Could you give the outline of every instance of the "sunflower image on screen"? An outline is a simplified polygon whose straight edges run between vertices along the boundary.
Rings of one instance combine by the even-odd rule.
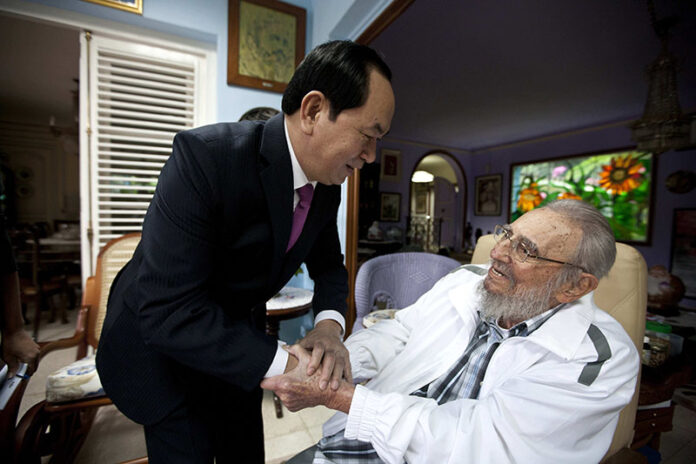
[[[573,199],[588,202],[597,208],[608,219],[617,240],[630,242],[645,243],[649,240],[650,221],[650,208],[653,180],[653,154],[632,150],[596,154],[572,156],[563,158],[513,165],[511,178],[510,217],[511,223],[525,213],[557,199]]]

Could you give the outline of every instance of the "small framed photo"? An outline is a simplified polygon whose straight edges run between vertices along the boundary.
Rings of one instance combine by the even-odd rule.
[[[305,47],[305,34],[306,10],[302,8],[277,0],[229,0],[227,83],[231,85],[236,85],[283,93],[296,68],[304,57]]]
[[[396,182],[400,182],[401,178],[401,154],[399,150],[385,149],[381,149],[381,158],[380,179],[385,181]]]
[[[400,208],[401,194],[399,193],[382,192],[380,199],[380,221],[397,222],[400,220]]]
[[[428,214],[428,188],[423,184],[417,183],[411,185],[414,185],[414,209],[416,214]]]
[[[142,15],[143,9],[143,0],[83,0],[88,2],[110,7]]]
[[[474,214],[478,216],[499,216],[501,212],[502,186],[502,174],[493,174],[495,175],[478,176],[475,180],[475,207]]]
[[[691,208],[687,209],[675,209],[674,212],[671,251],[671,268],[670,272],[681,279],[685,286],[685,298],[696,299],[696,239],[696,209]]]

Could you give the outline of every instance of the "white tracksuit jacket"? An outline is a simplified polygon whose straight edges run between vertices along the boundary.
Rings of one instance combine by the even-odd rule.
[[[488,266],[465,266],[443,278],[414,304],[398,312],[394,320],[383,321],[350,337],[347,341],[354,378],[371,379],[365,387],[358,384],[348,416],[340,412],[324,425],[325,437],[345,428],[346,437],[371,442],[381,458],[388,463],[533,463],[598,463],[610,445],[620,411],[632,398],[639,369],[639,357],[634,345],[619,323],[595,305],[591,294],[565,306],[528,337],[513,337],[502,342],[490,361],[477,399],[461,399],[439,406],[432,399],[409,396],[411,392],[438,378],[462,355],[476,326],[478,298],[475,289],[484,277]],[[598,366],[597,359],[608,358]]]

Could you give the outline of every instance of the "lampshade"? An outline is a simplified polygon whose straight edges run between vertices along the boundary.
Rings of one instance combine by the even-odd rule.
[[[666,151],[685,147],[689,143],[690,135],[690,119],[682,114],[678,99],[677,82],[677,59],[667,50],[665,41],[662,51],[655,61],[646,68],[649,82],[648,95],[643,116],[631,125],[633,139],[637,144],[638,150],[656,153],[662,153]]]
[[[418,183],[425,183],[432,182],[434,179],[434,175],[429,172],[420,170],[414,172],[411,179],[411,182]]]
[[[678,98],[677,79],[678,64],[676,57],[668,51],[669,29],[679,21],[675,15],[658,20],[655,7],[654,0],[647,0],[647,6],[653,30],[662,44],[662,50],[659,56],[646,68],[649,83],[647,99],[643,115],[639,120],[631,124],[632,136],[637,145],[638,150],[652,152],[658,154],[666,151],[685,147],[689,143],[690,133],[690,118],[682,114]]]

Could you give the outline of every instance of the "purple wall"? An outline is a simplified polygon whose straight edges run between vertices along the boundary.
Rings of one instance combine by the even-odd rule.
[[[401,194],[400,214],[401,218],[400,223],[385,222],[380,224],[383,231],[389,227],[395,225],[401,228],[405,234],[406,220],[409,213],[410,187],[410,177],[416,165],[425,155],[433,152],[450,154],[462,166],[464,185],[460,185],[460,190],[464,198],[464,202],[468,205],[471,201],[468,196],[472,190],[468,189],[473,180],[469,175],[471,159],[471,155],[462,155],[452,151],[439,149],[433,146],[411,144],[396,142],[387,139],[379,146],[376,163],[380,162],[380,153],[382,148],[397,150],[401,151],[401,182],[393,182],[380,180],[379,188],[380,192],[393,192]],[[470,214],[468,206],[464,213],[468,222]]]
[[[539,142],[523,144],[474,155],[471,167],[471,178],[489,173],[503,173],[503,214],[499,217],[483,217],[473,216],[473,203],[469,201],[469,211],[473,228],[480,227],[485,231],[491,230],[496,223],[507,222],[507,213],[510,201],[510,165],[514,163],[628,147],[632,145],[629,129],[622,126],[567,136],[551,137]],[[677,152],[668,152],[658,156],[656,166],[651,246],[636,246],[643,255],[649,266],[660,264],[670,267],[670,257],[673,210],[677,208],[696,208],[696,190],[683,194],[675,194],[668,191],[665,186],[665,180],[668,175],[680,169],[696,170],[696,149]],[[473,199],[473,185],[469,185],[469,192]]]
[[[628,147],[634,145],[630,138],[630,132],[623,124],[612,127],[575,133],[571,135],[550,136],[537,141],[524,142],[505,147],[465,155],[453,153],[464,170],[467,186],[466,217],[474,229],[481,228],[484,233],[491,231],[496,224],[507,222],[510,198],[510,164]],[[660,264],[669,268],[671,264],[671,247],[673,214],[675,208],[696,208],[696,189],[686,194],[675,194],[666,190],[665,181],[668,175],[680,169],[696,171],[696,148],[684,151],[663,153],[657,157],[654,193],[651,245],[635,247],[644,255],[648,266]],[[405,227],[409,195],[408,178],[419,159],[434,148],[392,142],[387,139],[381,147],[402,150],[402,179],[400,183],[380,182],[380,191],[401,192],[401,227]],[[503,175],[503,196],[501,217],[473,215],[474,183],[476,176],[499,173]]]

